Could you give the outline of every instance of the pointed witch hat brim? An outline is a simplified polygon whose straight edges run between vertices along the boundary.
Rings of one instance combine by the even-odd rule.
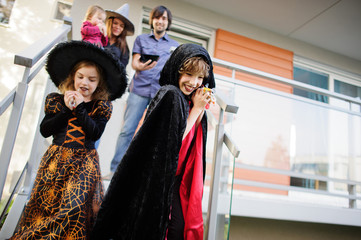
[[[102,68],[107,85],[109,94],[109,100],[114,100],[121,97],[124,93],[126,89],[128,81],[124,65],[119,61],[113,57],[113,55],[98,47],[90,43],[82,41],[71,41],[69,42],[62,42],[58,44],[52,49],[48,55],[46,63],[46,69],[49,74],[51,79],[57,87],[66,79],[75,65],[81,61],[86,60],[94,62]]]
[[[127,4],[124,4],[118,9],[114,11],[115,10],[104,10],[106,11],[107,19],[112,18],[118,18],[125,24],[125,28],[127,32],[127,36],[131,36],[134,35],[134,26],[132,22],[128,19],[129,13],[129,4],[125,3]]]

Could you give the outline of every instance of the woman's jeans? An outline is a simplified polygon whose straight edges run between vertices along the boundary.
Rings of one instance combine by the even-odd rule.
[[[111,164],[110,171],[114,172],[122,159],[125,153],[129,146],[134,134],[139,122],[142,117],[145,110],[151,99],[151,98],[147,97],[143,97],[133,93],[130,93],[127,100],[127,103],[124,115],[124,122],[120,133],[117,140],[116,150],[113,158]]]

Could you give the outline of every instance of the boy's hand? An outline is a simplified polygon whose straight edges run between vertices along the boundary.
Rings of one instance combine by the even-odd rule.
[[[204,109],[208,103],[209,104],[211,100],[211,92],[207,91],[203,91],[203,89],[202,88],[198,88],[192,95],[192,99],[191,97],[194,106],[192,107],[204,110]]]
[[[211,104],[215,104],[216,101],[214,96],[213,94],[213,90],[209,88],[205,87],[202,88],[204,92],[209,92],[210,94],[210,98],[209,102],[206,106],[206,107],[204,108],[209,109],[210,105]]]

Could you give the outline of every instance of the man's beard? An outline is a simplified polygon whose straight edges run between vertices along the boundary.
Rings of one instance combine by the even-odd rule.
[[[153,29],[155,30],[153,31],[155,31],[157,35],[162,35],[166,30],[162,28],[162,30]]]

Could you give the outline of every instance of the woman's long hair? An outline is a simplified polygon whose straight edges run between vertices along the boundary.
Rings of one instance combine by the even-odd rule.
[[[117,38],[116,39],[115,44],[121,51],[124,54],[130,51],[127,43],[126,41],[127,31],[124,26],[124,28],[120,35],[118,36],[113,36],[112,30],[112,26],[114,21],[114,17],[110,17],[106,23],[106,27],[109,40],[113,37]],[[125,24],[124,21],[123,24]]]

